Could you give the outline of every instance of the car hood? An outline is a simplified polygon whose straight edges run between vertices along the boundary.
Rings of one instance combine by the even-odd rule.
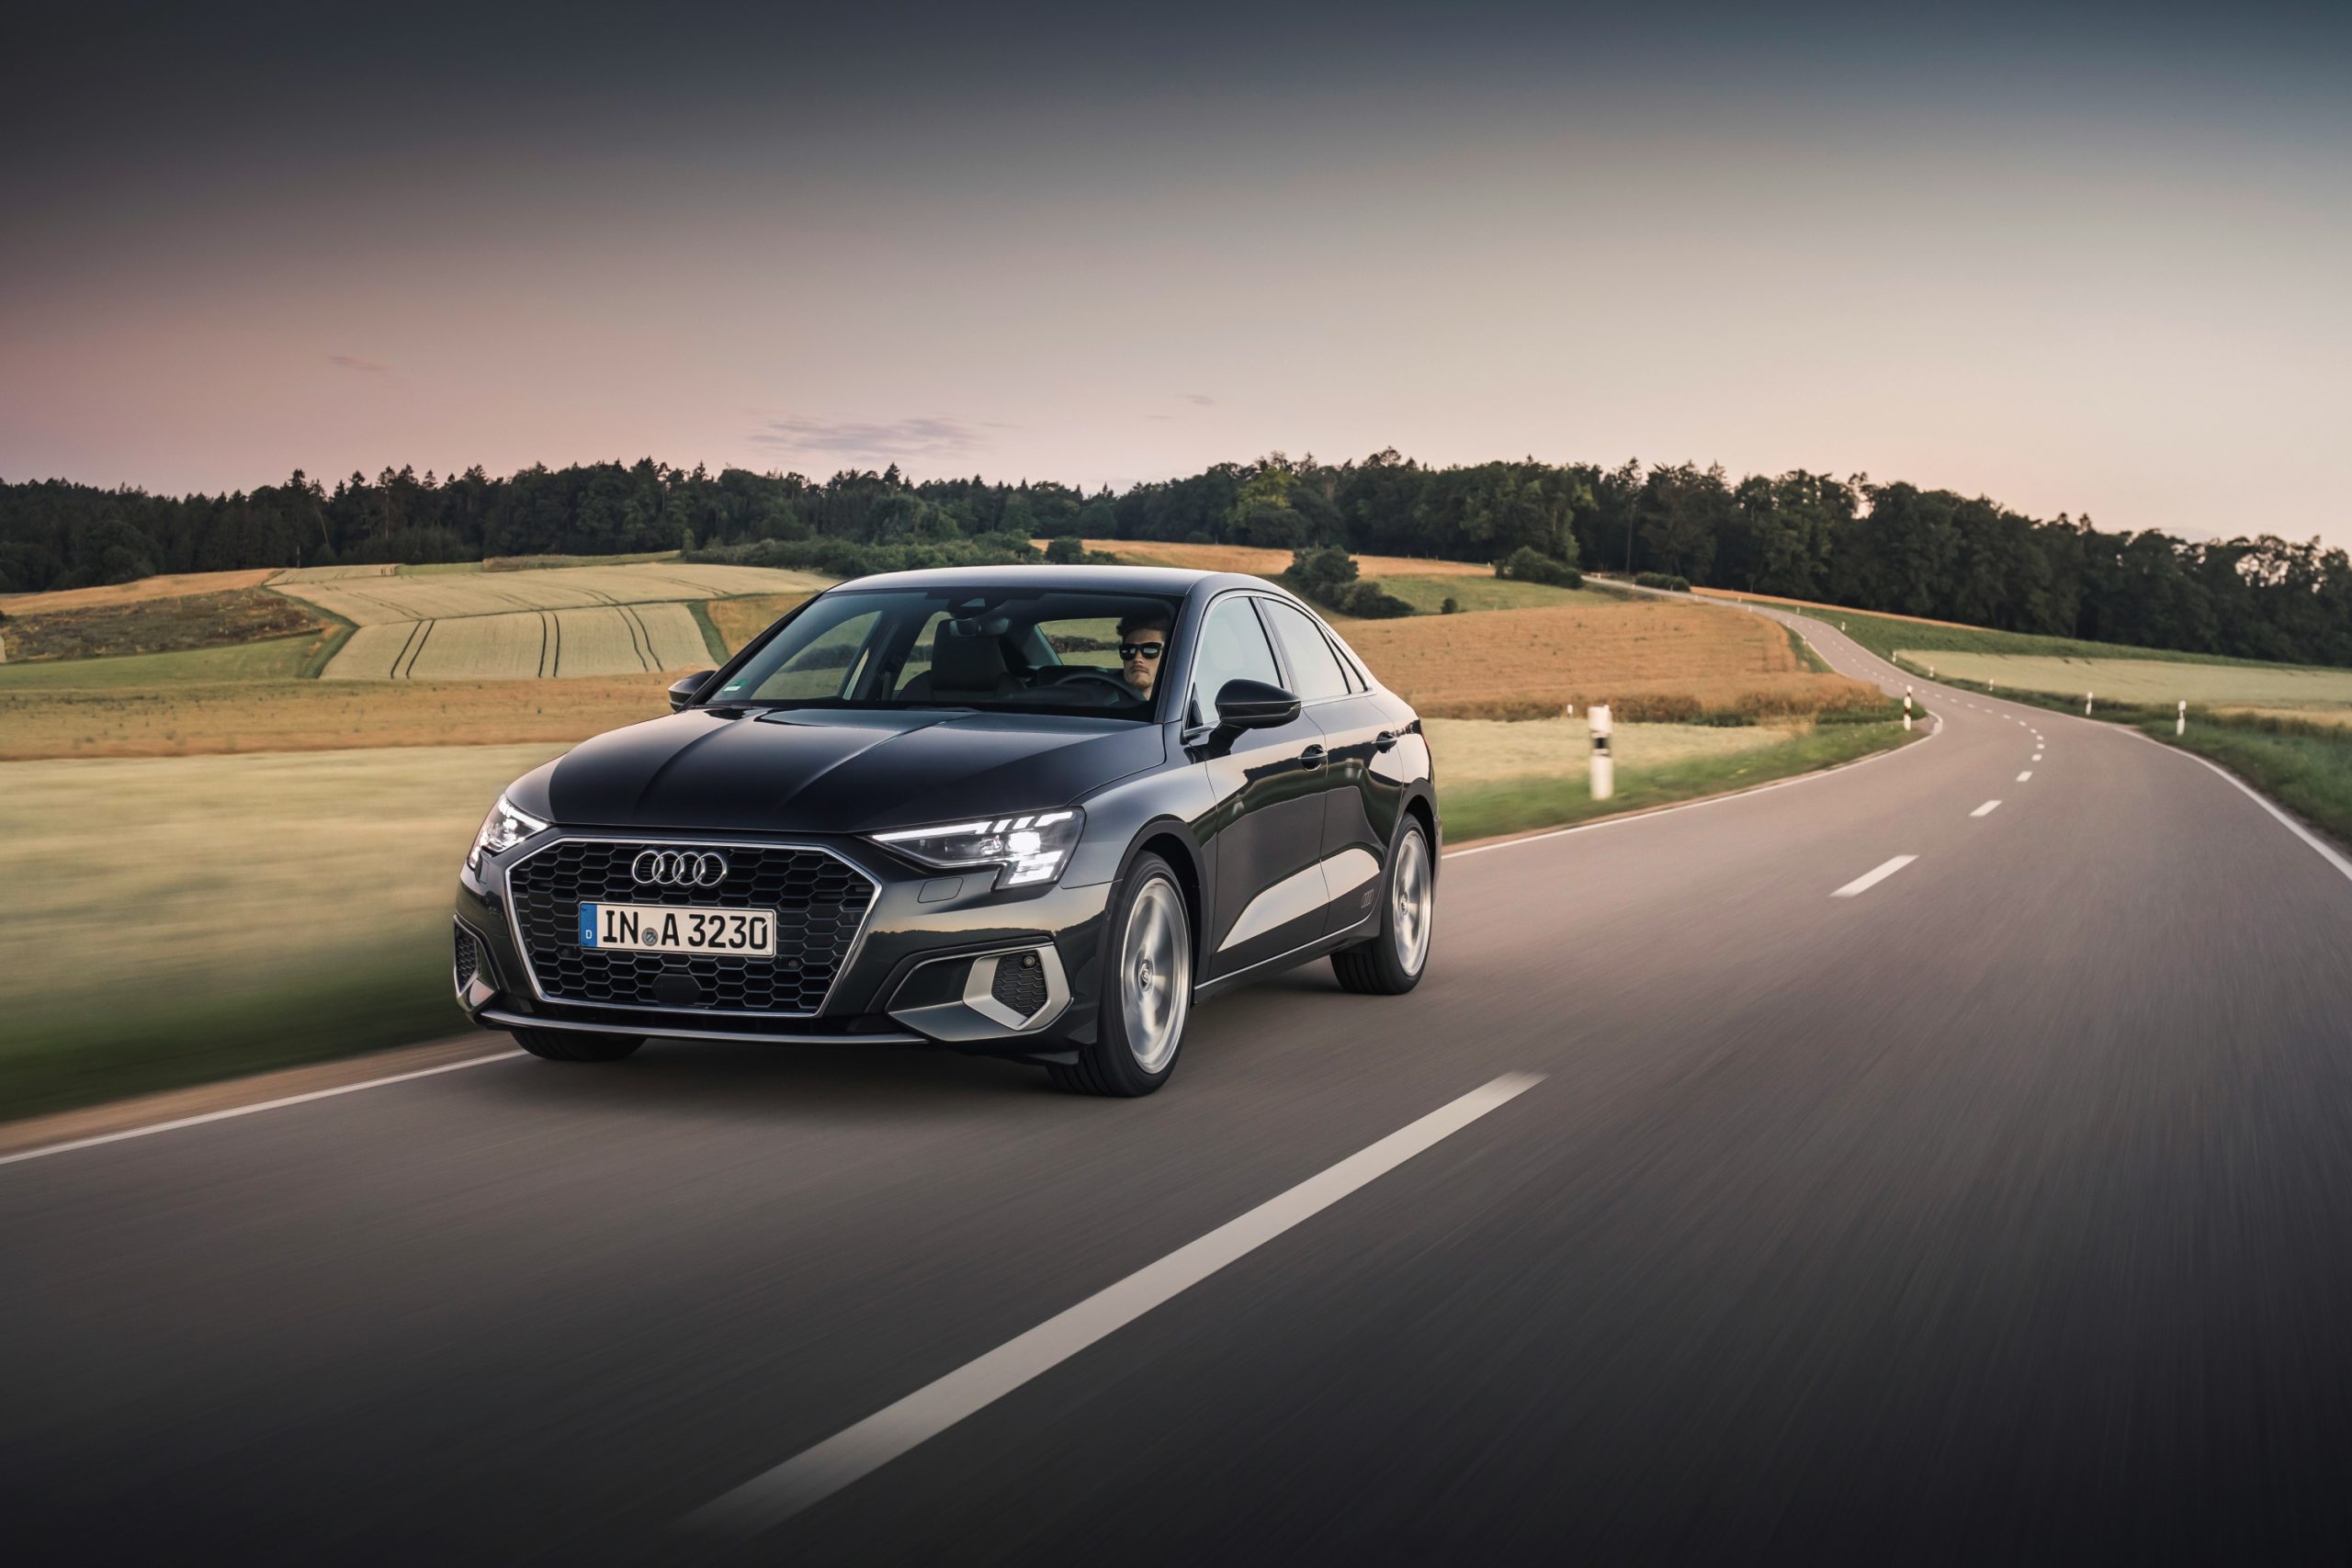
[[[552,821],[576,827],[838,833],[870,831],[1068,804],[1116,779],[1159,764],[1167,755],[1160,726],[1079,717],[930,711],[872,712],[768,711],[734,717],[693,709],[592,739],[535,777]]]

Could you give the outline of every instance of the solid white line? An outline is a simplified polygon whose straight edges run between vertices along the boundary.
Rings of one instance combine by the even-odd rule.
[[[2166,751],[2201,764],[2217,774],[2252,800],[2288,829],[2348,879],[2352,879],[2352,863],[2281,808],[2225,769],[2207,759],[2142,734],[2141,738]]]
[[[488,1055],[377,1078],[74,1140],[1,1156],[0,1166],[256,1113],[502,1061],[526,1054],[519,1050],[509,1050]]]
[[[1971,813],[1972,818],[1982,818],[1987,816],[2002,804],[2001,799],[1992,799],[1984,803]]]
[[[1917,855],[1902,854],[1892,858],[1870,872],[1836,890],[1831,897],[1856,897],[1880,883],[1917,859]]]
[[[2020,783],[2027,782],[2033,776],[2030,770],[2020,772],[2017,778],[2017,782]]]
[[[1541,1074],[1507,1074],[1440,1108],[914,1393],[718,1497],[684,1517],[686,1527],[741,1540],[779,1524],[1024,1384],[1515,1098],[1542,1080]]]

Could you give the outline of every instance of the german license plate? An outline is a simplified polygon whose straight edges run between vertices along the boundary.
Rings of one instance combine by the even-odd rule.
[[[580,906],[579,940],[582,949],[690,953],[745,957],[775,957],[775,920],[773,911],[715,909],[584,902]]]

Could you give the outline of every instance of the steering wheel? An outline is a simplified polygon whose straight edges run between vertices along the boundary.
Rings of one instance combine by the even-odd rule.
[[[1057,686],[1071,685],[1080,682],[1098,682],[1112,688],[1117,701],[1127,702],[1136,700],[1136,694],[1122,677],[1110,671],[1080,666],[1057,666],[1047,676],[1045,683]]]

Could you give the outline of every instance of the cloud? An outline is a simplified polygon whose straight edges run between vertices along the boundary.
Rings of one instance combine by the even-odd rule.
[[[918,416],[880,423],[827,419],[799,414],[769,419],[749,437],[752,442],[787,451],[847,458],[890,459],[947,456],[978,450],[987,444],[980,427],[945,417]]]
[[[328,363],[337,367],[371,375],[390,374],[392,367],[384,363],[349,355],[336,354],[328,356]]]
[[[1180,394],[1183,400],[1199,407],[1211,407],[1216,405],[1217,400],[1208,395],[1194,393]]]

